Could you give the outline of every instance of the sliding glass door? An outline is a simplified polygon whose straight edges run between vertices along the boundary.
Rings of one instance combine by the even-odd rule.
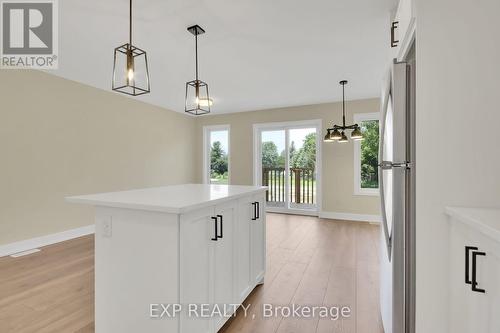
[[[318,161],[320,157],[319,142],[321,125],[320,121],[306,121],[302,122],[259,124],[254,126],[255,164],[254,176],[256,184],[269,187],[266,196],[268,210],[280,212],[292,212],[308,214],[312,214],[318,211],[319,183]]]

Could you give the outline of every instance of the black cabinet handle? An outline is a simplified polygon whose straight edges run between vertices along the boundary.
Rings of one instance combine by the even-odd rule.
[[[218,228],[217,223],[218,225],[218,221],[217,217],[211,217],[212,220],[214,220],[215,232],[215,237],[210,239],[213,241],[217,241],[218,239]]]
[[[217,230],[216,233],[217,238],[223,238],[223,216],[221,215],[217,215],[216,222],[218,217],[219,219],[220,217],[220,235],[217,234]],[[217,225],[217,222],[216,223]]]
[[[472,291],[478,292],[481,293],[485,293],[484,289],[477,288],[478,283],[477,280],[477,256],[486,256],[486,252],[482,252],[474,251],[472,254],[472,284]]]
[[[254,214],[251,220],[256,220],[257,218],[256,208],[257,208],[256,202],[254,202],[252,203],[253,209],[253,214]]]
[[[474,251],[479,249],[477,247],[469,246],[465,246],[465,283],[468,284],[472,284],[472,282],[470,278],[469,277],[470,268],[469,261],[470,255],[470,251]]]
[[[256,219],[260,219],[260,202],[257,201],[256,204],[256,208],[257,206],[256,210],[257,214],[256,215]]]
[[[399,28],[398,27],[399,22],[398,21],[394,21],[391,26],[391,48],[397,47],[399,42],[399,40],[395,40],[395,29]]]

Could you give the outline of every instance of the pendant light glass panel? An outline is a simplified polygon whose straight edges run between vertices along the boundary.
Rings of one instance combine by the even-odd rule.
[[[205,114],[210,112],[210,104],[205,101],[209,100],[209,96],[208,85],[204,82],[200,80],[194,80],[186,83],[186,97],[185,111],[192,114],[196,115],[200,115]]]
[[[147,57],[146,52],[128,43],[116,48],[115,47],[114,56],[113,81],[112,89],[119,92],[135,96],[145,94],[150,92],[150,87]]]

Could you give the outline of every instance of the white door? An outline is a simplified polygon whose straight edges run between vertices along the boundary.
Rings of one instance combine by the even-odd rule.
[[[241,303],[249,294],[252,288],[250,276],[250,258],[251,254],[250,241],[250,229],[254,212],[253,197],[247,196],[238,200],[238,218],[236,222],[235,239],[238,245],[237,248],[237,252],[235,258],[236,278],[235,287],[236,303]]]
[[[213,303],[217,305],[221,315],[217,311],[214,319],[214,323],[216,331],[223,325],[225,321],[232,313],[224,313],[225,310],[230,311],[232,308],[232,304],[235,304],[233,283],[234,279],[233,259],[234,253],[233,249],[240,245],[235,244],[234,230],[234,226],[237,220],[237,201],[230,201],[216,206],[215,211],[215,216],[218,224],[217,233],[217,241],[214,242],[214,278],[213,282],[214,290],[214,301]]]
[[[251,267],[250,269],[252,285],[263,283],[266,263],[265,258],[266,253],[265,234],[265,225],[264,221],[266,220],[265,215],[265,199],[264,195],[254,195],[252,205],[253,215],[250,222],[251,235],[250,239],[251,249]]]
[[[383,244],[381,252],[380,275],[380,300],[382,319],[386,333],[404,332],[405,316],[405,263],[405,200],[406,192],[405,188],[407,173],[406,163],[408,159],[407,152],[407,143],[406,120],[408,110],[407,105],[407,63],[395,63],[392,68],[387,84],[382,104],[380,128],[379,175],[382,221],[382,232]]]
[[[185,214],[180,217],[180,283],[180,301],[184,308],[190,304],[211,304],[213,297],[213,289],[210,284],[214,281],[214,268],[212,264],[214,260],[215,226],[215,222],[212,218],[214,215],[214,208],[210,207]],[[213,331],[211,320],[201,320],[195,317],[193,318],[188,317],[187,311],[183,311],[181,318],[181,332],[186,333],[196,332],[207,333]]]

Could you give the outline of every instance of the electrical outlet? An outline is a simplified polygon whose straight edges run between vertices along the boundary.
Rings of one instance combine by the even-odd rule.
[[[102,227],[103,237],[105,237],[110,238],[112,235],[112,220],[111,216],[104,218],[102,222]]]

